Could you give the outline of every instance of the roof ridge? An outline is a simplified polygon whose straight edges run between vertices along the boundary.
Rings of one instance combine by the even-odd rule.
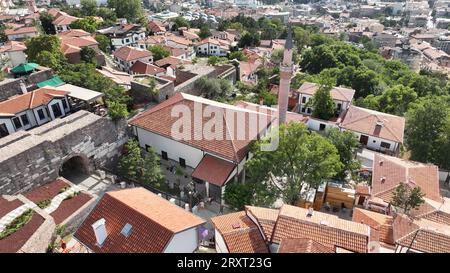
[[[40,89],[36,89],[38,90],[33,91],[31,95],[30,101],[28,107],[28,109],[31,109],[33,104],[33,101],[35,96],[35,92],[36,92]]]

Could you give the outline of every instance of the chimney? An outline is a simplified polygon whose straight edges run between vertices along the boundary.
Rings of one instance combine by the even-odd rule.
[[[27,93],[27,89],[24,82],[22,81],[24,80],[20,80],[19,84],[20,86],[20,88],[23,94],[26,94]]]
[[[313,211],[314,211],[312,207],[311,206],[308,210],[307,217],[312,217],[313,213]]]
[[[92,227],[94,231],[97,243],[96,241],[96,245],[99,247],[101,247],[102,246],[107,236],[107,232],[106,230],[105,219],[103,218],[101,218],[93,224],[92,223]]]

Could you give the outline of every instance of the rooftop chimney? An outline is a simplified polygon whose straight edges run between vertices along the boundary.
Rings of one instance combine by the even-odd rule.
[[[106,226],[105,223],[105,219],[103,218],[101,218],[93,224],[92,225],[96,238],[96,245],[99,247],[101,247],[105,240],[107,236]]]
[[[308,210],[307,217],[312,217],[313,213],[314,209],[313,211],[313,208],[310,207]]]

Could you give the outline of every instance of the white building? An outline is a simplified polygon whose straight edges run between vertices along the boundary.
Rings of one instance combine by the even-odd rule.
[[[200,240],[200,227],[205,223],[203,219],[189,212],[143,188],[140,187],[107,192],[77,230],[74,236],[79,242],[87,248],[88,252],[101,253],[193,253],[198,249]]]
[[[67,14],[67,13],[60,11],[59,10],[56,14],[55,18],[52,23],[56,32],[57,33],[58,33],[70,30],[70,24],[79,19],[81,19],[70,15]]]
[[[250,156],[248,148],[251,141],[264,134],[268,130],[273,118],[266,114],[240,107],[221,103],[195,96],[182,93],[178,93],[165,101],[130,120],[129,124],[133,126],[134,133],[138,139],[141,147],[147,149],[152,148],[160,155],[162,159],[170,164],[179,165],[187,170],[185,171],[193,177],[198,192],[202,192],[218,203],[223,203],[222,195],[228,182],[245,176],[244,165]],[[181,109],[186,118],[196,121],[203,118],[204,126],[200,128],[201,134],[197,134],[199,128],[190,128],[190,120],[182,132],[184,137],[180,139],[179,135],[171,130],[180,123],[177,113]],[[211,111],[223,114],[224,120],[217,121],[215,132],[206,131],[214,120],[207,117]],[[250,125],[251,122],[258,123]]]
[[[44,87],[10,99],[0,103],[0,138],[21,130],[26,130],[43,124],[57,118],[64,117],[70,110],[70,109],[67,99],[68,92],[58,90],[51,88]]]
[[[19,27],[21,28],[11,29],[7,29],[4,31],[6,36],[7,36],[9,41],[19,41],[38,36],[38,32],[36,28],[37,27]]]
[[[27,58],[26,54],[23,52],[27,49],[24,43],[13,41],[9,41],[11,42],[8,42],[4,45],[0,47],[0,51],[1,59],[6,62],[7,66],[14,67],[26,62]]]
[[[132,66],[138,61],[145,63],[153,63],[153,57],[151,52],[147,50],[129,46],[125,46],[118,49],[113,53],[114,59],[119,68],[128,73],[130,73]]]
[[[137,24],[121,24],[104,29],[98,30],[98,33],[103,34],[109,37],[111,41],[112,49],[114,50],[124,46],[137,46],[139,41],[144,40],[146,36],[145,32],[145,28],[141,27],[141,25]]]
[[[214,56],[225,57],[230,52],[229,47],[229,43],[223,40],[220,40],[211,38],[207,38],[195,44],[195,50],[197,54],[203,55]]]

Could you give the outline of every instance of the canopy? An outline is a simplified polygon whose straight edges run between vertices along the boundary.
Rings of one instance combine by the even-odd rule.
[[[228,161],[206,154],[202,159],[193,172],[192,172],[191,176],[198,179],[214,184],[220,187],[224,185],[230,175],[235,168],[234,164]]]
[[[58,90],[69,92],[68,96],[84,101],[91,103],[104,96],[104,94],[99,92],[84,88],[69,84],[64,84],[57,87],[55,88]]]
[[[57,76],[54,76],[54,77],[45,81],[43,81],[37,84],[38,87],[40,88],[45,86],[49,86],[56,87],[61,85],[65,83]]]
[[[23,74],[28,73],[34,70],[39,67],[39,65],[35,63],[24,63],[14,67],[11,71],[12,73],[17,74]]]

